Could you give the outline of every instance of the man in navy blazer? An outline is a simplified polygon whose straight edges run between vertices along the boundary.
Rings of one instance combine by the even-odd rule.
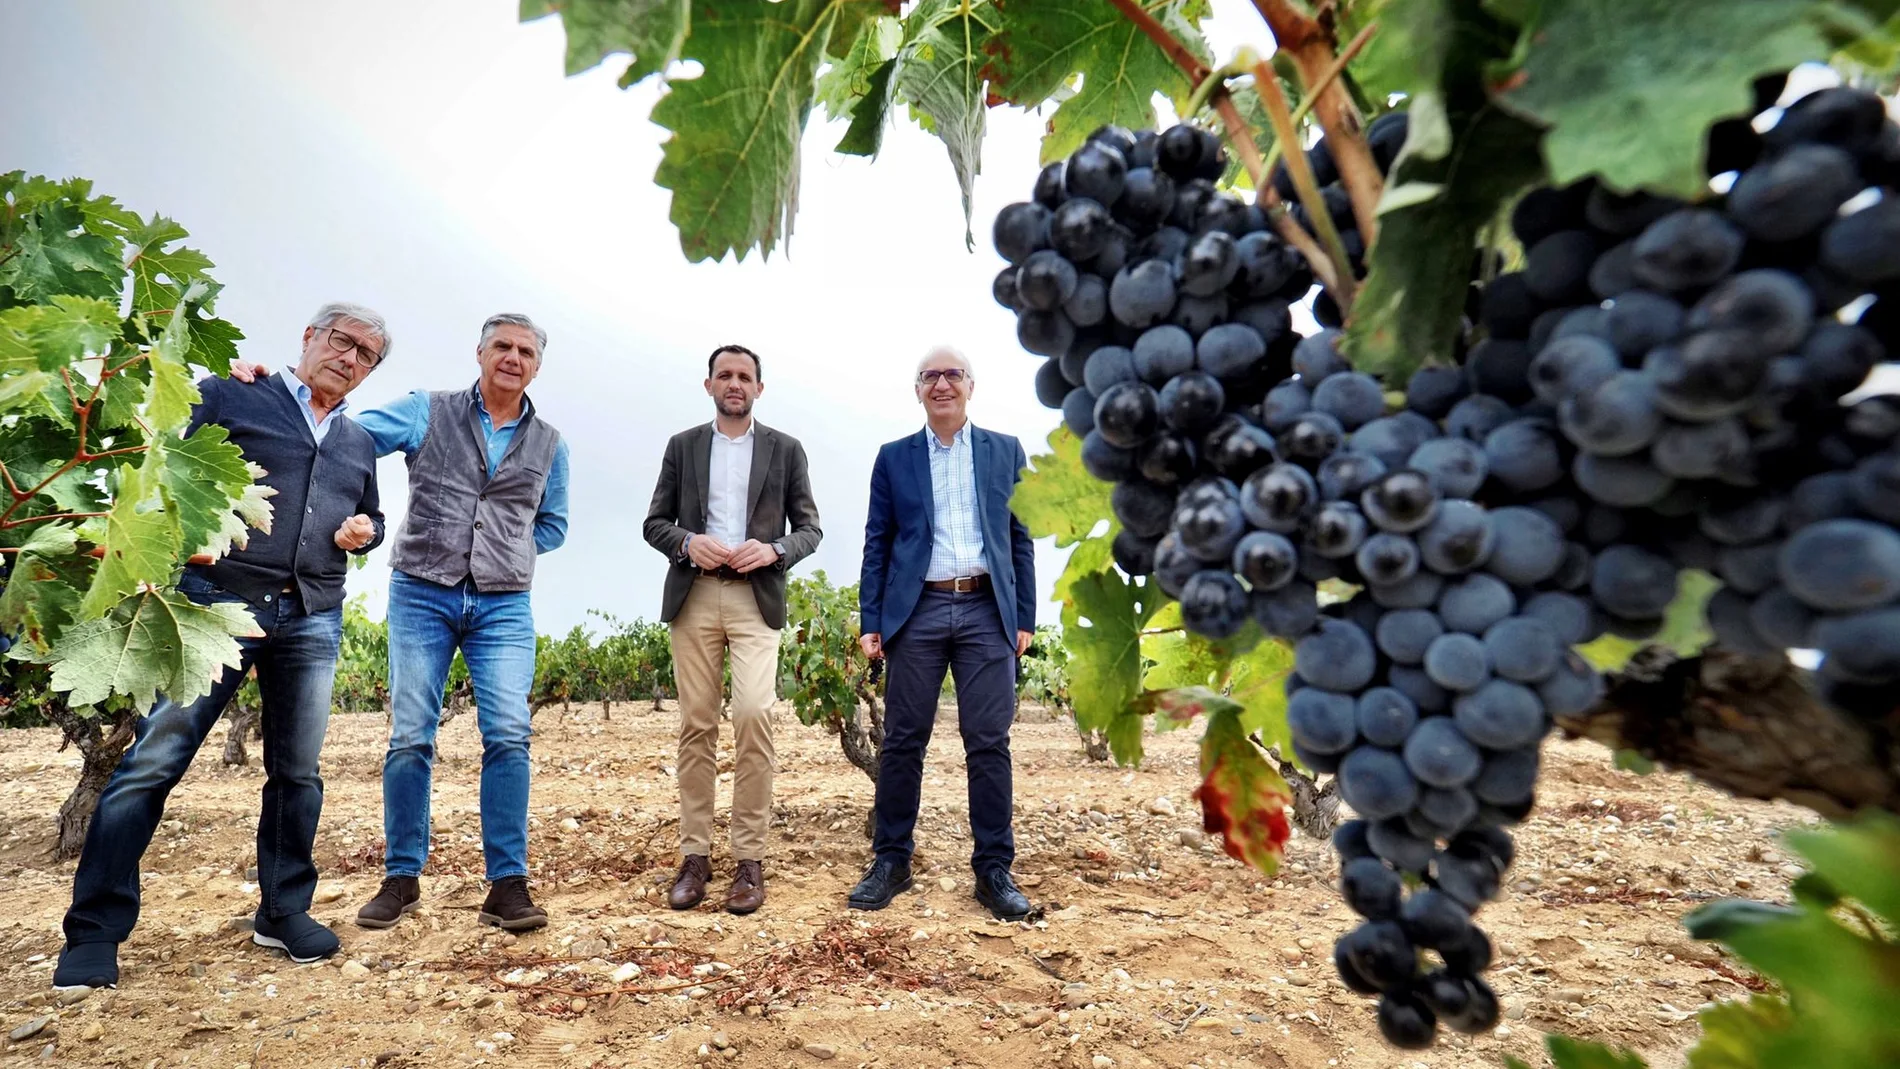
[[[928,417],[924,430],[881,447],[873,469],[860,588],[861,644],[869,658],[886,658],[888,669],[884,738],[876,790],[873,864],[847,900],[854,909],[880,909],[913,884],[910,865],[924,759],[946,670],[953,672],[966,759],[977,900],[1000,919],[1022,919],[1032,906],[1013,881],[1012,780],[1009,734],[1015,716],[1017,663],[1033,637],[1036,594],[1031,536],[1008,505],[1027,458],[1015,437],[974,427],[965,414],[975,381],[969,362],[959,351],[945,347],[933,350],[920,364],[914,390]]]

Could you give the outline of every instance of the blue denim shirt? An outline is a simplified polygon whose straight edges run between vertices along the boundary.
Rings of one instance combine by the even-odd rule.
[[[418,389],[391,403],[353,417],[372,437],[379,457],[399,450],[410,456],[421,447],[428,430],[430,406],[428,393]],[[568,524],[569,450],[564,438],[557,446],[534,522],[534,540],[537,553],[545,553],[564,545]],[[521,417],[496,427],[484,407],[478,406],[487,454],[488,473],[492,475],[508,449]],[[524,398],[523,417],[532,411]]]

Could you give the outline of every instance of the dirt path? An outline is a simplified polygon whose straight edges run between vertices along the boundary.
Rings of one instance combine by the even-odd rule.
[[[940,733],[926,777],[916,890],[880,914],[846,913],[842,898],[863,865],[869,785],[826,736],[780,712],[778,802],[767,908],[748,918],[664,909],[662,889],[674,870],[673,714],[633,705],[603,721],[598,707],[541,715],[531,824],[537,898],[554,917],[548,929],[515,940],[473,922],[482,893],[476,790],[479,746],[471,716],[443,730],[437,775],[435,854],[424,882],[424,907],[393,931],[369,933],[348,921],[379,880],[381,716],[339,716],[331,722],[317,915],[342,935],[344,953],[328,964],[298,967],[250,944],[244,927],[256,901],[248,875],[261,771],[222,768],[215,736],[177,792],[147,858],[142,922],[122,951],[122,989],[61,1007],[48,986],[74,866],[51,863],[52,815],[77,773],[52,731],[0,732],[0,808],[13,816],[0,843],[0,1032],[54,1017],[32,1038],[0,1042],[0,1059],[96,1066],[322,1067],[327,1066],[819,1066],[1306,1067],[1402,1069],[1499,1065],[1505,1051],[1537,1063],[1543,1029],[1631,1045],[1660,1066],[1678,1066],[1702,1003],[1741,996],[1752,976],[1681,933],[1680,915],[1724,893],[1779,898],[1797,873],[1772,836],[1808,815],[1790,807],[1738,802],[1674,776],[1617,773],[1602,750],[1579,742],[1553,745],[1537,817],[1523,831],[1507,894],[1481,918],[1499,946],[1493,978],[1507,1015],[1496,1034],[1407,1055],[1379,1042],[1370,1006],[1335,980],[1329,949],[1352,920],[1328,884],[1335,870],[1326,845],[1296,837],[1281,875],[1265,880],[1203,842],[1193,801],[1195,740],[1187,731],[1156,738],[1140,772],[1087,763],[1069,725],[1025,722],[1016,730],[1018,877],[1049,914],[1033,927],[993,923],[970,897],[961,759],[952,729]],[[715,853],[715,893],[722,897],[731,863]]]

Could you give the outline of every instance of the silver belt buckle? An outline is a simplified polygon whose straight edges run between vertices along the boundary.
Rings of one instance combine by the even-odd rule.
[[[975,592],[978,588],[979,577],[971,576],[967,577],[958,577],[953,580],[953,591],[958,592]]]

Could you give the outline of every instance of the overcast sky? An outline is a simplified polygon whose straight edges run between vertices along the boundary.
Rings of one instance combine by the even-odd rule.
[[[905,122],[894,125],[876,162],[831,153],[843,130],[815,113],[808,134],[795,238],[768,261],[687,264],[667,216],[670,194],[651,182],[664,132],[646,121],[660,88],[617,89],[618,68],[563,77],[563,33],[554,19],[519,25],[514,0],[393,0],[259,4],[237,0],[25,2],[0,5],[0,95],[14,103],[0,129],[0,169],[88,178],[135,210],[174,216],[217,264],[221,312],[247,333],[243,355],[278,368],[295,359],[300,328],[325,300],[364,302],[389,316],[394,353],[350,400],[365,407],[414,388],[460,388],[476,376],[473,352],[481,319],[500,310],[528,312],[551,333],[545,368],[530,394],[572,447],[572,522],[567,546],[541,559],[534,589],[539,628],[561,633],[598,607],[624,617],[656,617],[665,564],[639,535],[666,437],[713,414],[703,388],[705,355],[719,342],[742,342],[763,354],[766,389],[755,414],[806,443],[826,539],[800,573],[822,568],[838,583],[857,579],[870,468],[877,446],[922,425],[909,382],[917,357],[937,342],[965,348],[979,371],[972,415],[979,424],[1019,436],[1034,454],[1058,418],[1033,400],[1034,359],[1015,344],[1012,319],[988,295],[998,262],[986,239],[995,211],[1030,191],[1043,118],[1011,108],[992,109],[975,202],[978,252],[966,252],[957,187],[941,143]],[[1224,56],[1243,34],[1266,39],[1244,2],[1225,0],[1211,30]],[[393,456],[381,464],[385,510],[397,521],[406,502],[405,466]],[[382,615],[388,551],[348,581]],[[1063,557],[1047,544],[1038,555],[1038,582],[1046,597]]]

